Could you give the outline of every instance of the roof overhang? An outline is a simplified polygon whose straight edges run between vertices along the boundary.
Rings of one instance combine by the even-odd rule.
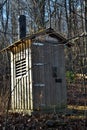
[[[27,36],[17,41],[5,48],[0,51],[1,52],[7,51],[11,51],[12,48],[22,43],[26,40],[29,39],[29,40],[33,40],[37,37],[40,36],[47,35],[51,37],[55,38],[61,41],[61,44],[64,44],[69,45],[67,43],[67,39],[61,34],[55,31],[51,28],[47,28],[49,29],[45,29],[33,34]]]

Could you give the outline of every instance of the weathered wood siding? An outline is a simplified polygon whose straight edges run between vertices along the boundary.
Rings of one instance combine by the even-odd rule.
[[[48,108],[49,107],[53,108],[53,106],[61,107],[66,104],[66,94],[65,75],[65,70],[64,51],[64,45],[59,43],[62,41],[60,41],[55,38],[51,38],[50,36],[44,36],[44,38],[39,38],[32,40],[32,41],[28,39],[21,43],[14,46],[11,50],[11,79],[12,99],[12,109],[15,110],[30,110],[30,111],[44,107],[44,108]]]
[[[32,67],[33,79],[33,95],[34,107],[38,109],[40,107],[52,107],[54,106],[61,107],[65,105],[66,105],[66,92],[65,75],[65,68],[64,51],[64,47],[63,43],[61,46],[61,41],[59,41],[54,38],[48,37],[49,36],[45,37],[45,41],[42,40],[38,42],[34,42],[32,45],[32,63],[33,69]],[[57,70],[52,70],[55,69]],[[52,72],[55,71],[57,72]]]
[[[25,42],[17,45],[18,46],[13,47],[11,54],[11,87],[12,95],[11,93],[12,97],[12,109],[15,110],[19,111],[22,110],[31,110],[33,109],[32,96],[32,80],[31,63],[31,51],[30,47],[31,45],[30,40],[26,40]]]

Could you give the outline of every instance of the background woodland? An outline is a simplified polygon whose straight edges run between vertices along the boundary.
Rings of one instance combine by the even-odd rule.
[[[55,30],[60,33],[68,39],[66,43],[70,42],[72,43],[72,47],[65,47],[66,68],[66,72],[67,82],[69,84],[73,82],[75,82],[75,75],[79,73],[79,74],[83,74],[83,80],[85,80],[84,76],[87,76],[87,33],[86,35],[87,27],[87,22],[86,18],[87,14],[86,15],[87,9],[87,2],[84,0],[0,0],[0,50],[10,45],[16,41],[18,40],[19,34],[19,28],[18,30],[19,24],[19,20],[18,20],[20,15],[25,15],[26,17],[26,23],[27,23],[26,27],[26,31],[27,35],[31,34],[49,27],[51,27]],[[3,112],[6,107],[6,101],[7,103],[10,87],[10,59],[9,52],[4,52],[6,53],[0,53],[0,103],[2,107],[0,107],[0,109],[4,108]],[[84,87],[85,86],[85,82],[83,82]]]

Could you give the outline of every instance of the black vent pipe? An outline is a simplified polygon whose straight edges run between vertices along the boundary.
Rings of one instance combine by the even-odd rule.
[[[20,15],[19,20],[19,38],[21,39],[25,37],[26,37],[26,16],[24,15]]]

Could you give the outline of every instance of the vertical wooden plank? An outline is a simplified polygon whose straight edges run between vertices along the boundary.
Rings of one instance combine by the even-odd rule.
[[[26,108],[28,111],[28,95],[27,82],[27,77],[28,77],[27,75],[25,80],[26,88]]]
[[[17,80],[18,83],[17,88],[17,109],[20,109],[20,100],[19,93],[20,95],[19,90],[19,85],[20,83],[18,78]]]
[[[29,104],[30,106],[29,101],[29,72],[28,59],[28,47],[27,49],[28,45],[28,39],[26,42],[26,49],[25,53],[26,63],[26,90],[27,102],[27,109],[29,109]]]
[[[16,81],[17,85],[16,83],[16,89],[15,87],[16,91],[16,109],[18,109],[18,79],[16,77]]]
[[[11,97],[12,101],[11,99],[11,106],[13,110],[14,108],[14,90],[13,92],[14,84],[14,55],[11,51]]]
[[[15,67],[16,63],[15,65],[16,61],[16,46],[14,49],[14,87],[13,85],[14,89],[13,87],[14,93],[14,109],[16,109],[16,83],[17,85],[16,78],[16,65]]]
[[[20,109],[20,87],[19,89],[20,85],[20,81],[18,77],[18,109]]]
[[[29,109],[31,109],[31,104],[30,99],[31,101],[30,96],[30,58],[29,60],[30,55],[29,48],[28,49],[28,61],[29,59],[28,64],[28,70],[29,68],[28,72],[29,82],[29,90],[28,88],[29,94],[28,93],[29,98]]]
[[[23,108],[25,111],[25,88],[24,77],[23,78]]]
[[[22,111],[24,109],[23,98],[23,78],[21,78],[21,82],[22,92]]]
[[[29,76],[30,80],[29,78],[30,88],[30,108],[32,111],[33,107],[33,97],[32,93],[33,95],[32,88],[32,64],[31,51],[31,41],[29,39]]]
[[[24,107],[25,105],[25,111],[26,109],[26,77],[24,77],[24,96],[25,102]]]
[[[17,80],[16,78],[16,82],[15,91],[15,109],[17,109]]]
[[[29,93],[30,95],[29,88],[29,77],[27,75],[27,93],[28,105],[28,110],[30,107],[30,105],[29,102],[30,104],[29,99]]]
[[[22,80],[20,80],[20,109],[22,109]]]

